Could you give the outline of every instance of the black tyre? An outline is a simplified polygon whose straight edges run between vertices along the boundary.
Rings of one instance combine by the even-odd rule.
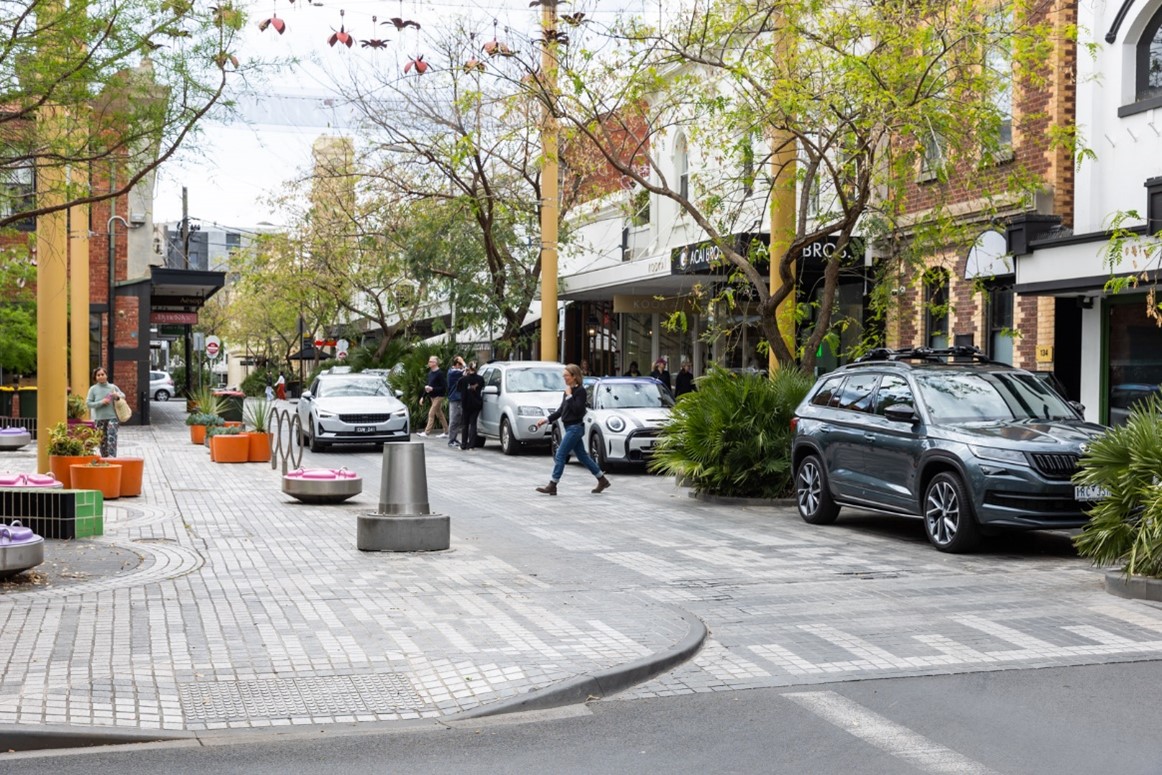
[[[499,439],[502,453],[510,456],[518,454],[519,444],[513,434],[511,426],[507,418],[501,420],[499,431]]]
[[[312,424],[309,439],[309,447],[312,452],[321,452],[326,449],[326,445],[319,441],[314,427]]]
[[[591,457],[602,471],[606,471],[608,464],[607,458],[605,452],[605,446],[603,436],[600,431],[595,431],[590,435],[589,442],[589,453]]]
[[[168,401],[170,397],[170,392],[164,389],[159,389],[155,394],[154,399],[157,401]]]
[[[551,433],[551,438],[550,449],[551,457],[555,458],[561,442],[561,436],[559,428],[555,423]]]
[[[796,498],[799,512],[802,519],[807,523],[821,525],[834,523],[839,513],[839,508],[832,498],[828,487],[826,475],[822,462],[817,455],[809,455],[800,464],[795,476]]]
[[[925,531],[929,541],[938,550],[951,553],[960,553],[970,551],[980,542],[980,532],[973,510],[973,506],[958,475],[942,471],[930,481],[925,491],[923,509]]]

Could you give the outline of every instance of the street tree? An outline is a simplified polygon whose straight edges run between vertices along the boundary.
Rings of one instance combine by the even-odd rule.
[[[5,376],[35,372],[36,360],[36,328],[35,269],[24,257],[22,252],[9,247],[0,247],[0,295],[6,302],[0,306],[0,330],[3,334],[0,338],[0,372]]]
[[[685,224],[693,223],[694,240],[711,243],[728,284],[698,290],[706,305],[737,303],[742,296],[756,303],[765,339],[778,362],[812,372],[821,342],[837,335],[836,298],[845,247],[860,237],[870,244],[882,278],[913,281],[924,255],[971,241],[951,202],[972,198],[986,218],[1027,200],[1044,182],[1010,156],[1012,105],[1044,84],[1050,51],[1065,25],[1053,26],[1052,7],[1033,0],[969,0],[958,3],[862,0],[825,5],[812,0],[701,1],[657,27],[632,18],[606,28],[591,24],[572,31],[568,46],[559,46],[558,78],[548,78],[530,62],[524,85],[559,121],[600,153],[605,163]],[[815,309],[794,306],[796,266],[804,248],[825,239],[834,244]],[[921,214],[906,195],[918,176],[932,179]],[[736,239],[769,221],[773,227],[769,244]],[[889,306],[888,283],[876,283],[871,300],[881,312]],[[1066,144],[1074,141],[1070,127],[1056,126],[1050,140]],[[815,324],[794,340],[794,323],[810,316]],[[786,302],[796,319],[781,321],[777,312]],[[1022,116],[1030,121],[1041,114],[1030,108]],[[689,169],[674,165],[680,156]]]
[[[238,70],[262,71],[262,63],[244,62],[236,40],[245,20],[244,12],[227,0],[211,7],[186,0],[113,0],[109,2],[63,2],[59,0],[0,0],[0,29],[5,30],[0,48],[0,229],[79,204],[99,202],[124,195],[170,157],[194,133],[200,120],[224,101],[223,97],[230,75]],[[54,117],[50,125],[37,120],[46,110]],[[90,174],[78,178],[78,169]]]

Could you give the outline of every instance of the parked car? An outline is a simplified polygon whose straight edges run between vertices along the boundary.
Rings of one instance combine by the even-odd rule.
[[[485,383],[482,392],[483,405],[478,421],[478,432],[482,437],[498,439],[505,455],[515,455],[523,446],[550,447],[552,428],[547,424],[539,428],[535,427],[537,420],[546,417],[560,405],[565,387],[563,363],[545,361],[496,361],[481,367],[480,374]]]
[[[1086,443],[1100,435],[1105,428],[1085,421],[1079,411],[1033,373],[991,361],[974,348],[881,350],[821,377],[796,411],[792,452],[798,508],[803,520],[813,524],[831,524],[844,506],[921,517],[929,540],[939,551],[970,551],[984,530],[1077,528],[1085,524],[1087,502],[1103,494],[1070,483]]]
[[[298,414],[302,428],[299,442],[316,452],[336,444],[375,444],[381,448],[384,441],[410,441],[410,420],[407,408],[392,392],[383,378],[375,374],[323,372],[314,379],[309,390],[304,391],[298,403]]]
[[[603,377],[586,384],[588,410],[584,420],[584,436],[590,456],[604,469],[611,464],[644,464],[652,453],[662,429],[669,420],[674,399],[659,380],[649,377]],[[563,434],[558,422],[553,430],[552,449],[554,454]]]
[[[167,372],[150,370],[150,384],[149,389],[151,399],[158,401],[168,401],[170,397],[175,394],[175,388],[172,376]]]

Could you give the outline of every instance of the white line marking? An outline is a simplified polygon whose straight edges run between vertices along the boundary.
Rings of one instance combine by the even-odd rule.
[[[941,746],[833,691],[788,693],[784,696],[820,717],[858,738],[893,756],[901,759],[926,772],[953,775],[998,775],[995,771],[948,748]]]

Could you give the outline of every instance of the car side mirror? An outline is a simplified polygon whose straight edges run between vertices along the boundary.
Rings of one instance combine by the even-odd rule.
[[[894,404],[884,408],[884,416],[889,420],[895,422],[905,422],[912,423],[917,421],[918,417],[913,407],[905,404]]]
[[[494,385],[485,386],[482,390],[482,395],[498,395],[499,391],[498,387]]]
[[[391,391],[396,398],[402,398],[404,394],[402,390],[398,389],[395,389]]]
[[[310,390],[304,390],[300,396],[301,400],[309,400],[312,398],[312,394]]]
[[[1071,400],[1067,403],[1073,408],[1080,414],[1084,416],[1085,407],[1081,402]]]

